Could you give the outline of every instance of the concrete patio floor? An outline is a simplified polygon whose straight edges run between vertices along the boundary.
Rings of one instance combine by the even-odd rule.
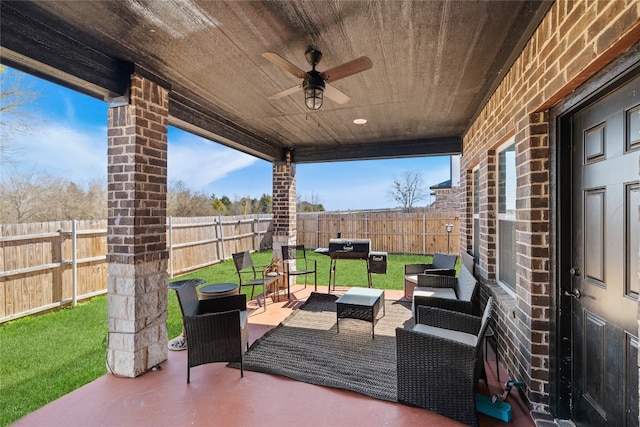
[[[238,369],[226,368],[226,363],[215,363],[192,368],[190,384],[186,384],[186,351],[169,351],[168,360],[162,363],[160,370],[150,372],[135,379],[121,378],[108,374],[18,420],[14,426],[96,426],[250,426],[383,426],[460,426],[457,422],[426,410],[374,399],[352,392],[303,383],[283,377],[249,371],[241,378]],[[306,300],[314,287],[297,285],[293,288],[290,302],[284,295],[273,303],[269,298],[266,312],[250,301],[250,339],[253,341],[278,324]],[[514,426],[534,426],[528,410],[513,390],[507,401],[512,405]],[[496,378],[494,354],[490,351],[486,364],[490,391],[483,384],[479,390],[486,395],[502,391],[502,385]],[[503,422],[481,414],[480,425],[486,427],[508,425]],[[385,295],[386,300],[401,299],[402,291],[387,291]],[[508,375],[502,370],[500,376],[503,384]],[[318,286],[318,292],[326,292],[327,288]],[[335,292],[342,293],[347,289],[338,287]]]

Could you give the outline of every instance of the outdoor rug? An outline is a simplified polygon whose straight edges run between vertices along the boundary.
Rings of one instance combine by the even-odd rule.
[[[340,333],[336,329],[336,295],[312,293],[305,304],[295,311],[278,326],[267,333],[253,344],[245,355],[245,370],[281,375],[308,383],[354,391],[375,398],[390,401],[397,401],[396,345],[395,327],[412,327],[410,303],[395,301],[385,301],[385,315],[380,311],[375,329],[375,339],[372,339],[370,322],[352,319],[340,319]],[[240,368],[238,363],[229,366]]]

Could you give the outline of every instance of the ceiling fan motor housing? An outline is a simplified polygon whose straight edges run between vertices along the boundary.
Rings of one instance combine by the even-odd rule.
[[[313,46],[310,46],[305,53],[305,57],[308,63],[315,69],[315,66],[320,62],[322,58],[322,54],[320,50]]]
[[[312,70],[308,72],[307,71],[307,75],[303,81],[303,89],[315,89],[324,90],[325,86],[325,82],[321,75],[317,70]]]

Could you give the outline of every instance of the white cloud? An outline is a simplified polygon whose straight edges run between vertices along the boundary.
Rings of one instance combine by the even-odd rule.
[[[18,134],[14,136],[19,150],[13,165],[22,170],[33,170],[50,175],[65,178],[80,184],[96,180],[106,183],[107,177],[107,129],[104,125],[94,126],[80,130],[64,124],[55,124],[45,119],[28,134]],[[249,167],[259,159],[188,133],[179,133],[169,142],[168,167],[168,179],[182,181],[193,191],[208,191],[207,187],[234,172]]]
[[[214,182],[229,175],[233,172],[251,166],[259,159],[238,151],[190,134],[187,134],[173,142],[169,140],[168,165],[168,175],[169,180],[183,181],[191,190],[202,191]]]
[[[106,185],[107,169],[107,137],[104,128],[94,128],[87,132],[82,132],[63,125],[45,123],[35,128],[28,134],[19,135],[15,137],[18,151],[16,166],[22,169],[35,169],[49,175],[61,177],[80,183],[84,183],[95,180],[102,180]]]

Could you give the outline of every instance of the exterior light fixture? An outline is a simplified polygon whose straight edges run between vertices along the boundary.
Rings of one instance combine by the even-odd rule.
[[[367,119],[362,118],[358,118],[353,120],[353,123],[358,125],[362,125],[367,123]]]
[[[448,238],[447,248],[447,252],[449,255],[450,251],[450,239],[451,233],[453,229],[453,224],[449,223],[448,222],[445,226]]]
[[[325,86],[325,83],[319,72],[314,69],[314,70],[308,72],[303,82],[304,93],[305,97],[305,103],[308,108],[312,110],[318,110],[322,106],[323,100],[323,94]]]

